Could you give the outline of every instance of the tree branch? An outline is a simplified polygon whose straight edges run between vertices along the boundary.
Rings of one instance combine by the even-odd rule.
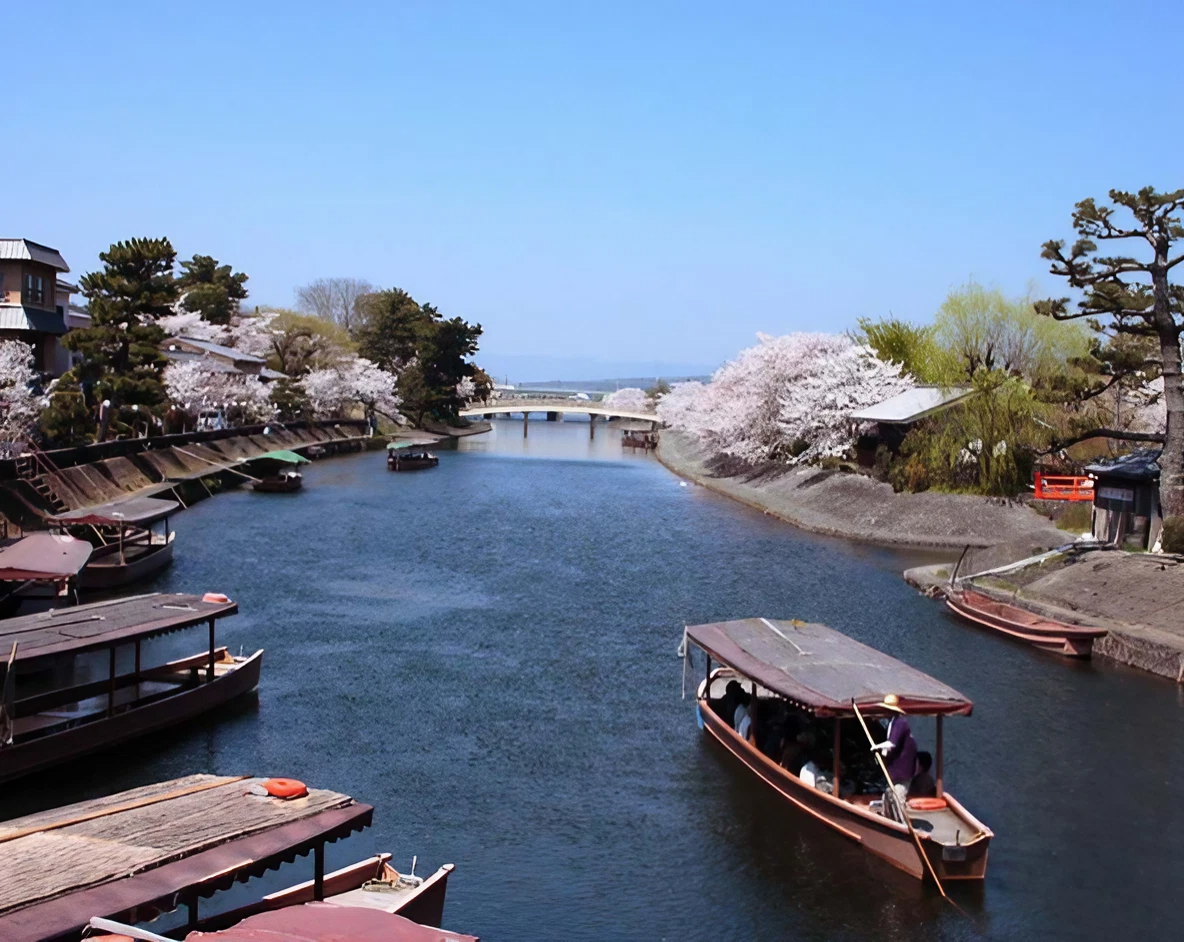
[[[1165,437],[1162,433],[1141,433],[1115,429],[1096,428],[1071,438],[1060,441],[1054,441],[1047,450],[1040,453],[1047,454],[1064,449],[1073,445],[1092,438],[1105,438],[1115,440],[1163,444]]]

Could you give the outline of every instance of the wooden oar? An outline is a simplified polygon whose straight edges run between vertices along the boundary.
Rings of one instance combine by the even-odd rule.
[[[938,888],[943,898],[949,898],[932,864],[924,851],[920,838],[912,824],[907,812],[907,807],[903,806],[895,790],[894,784],[888,773],[883,756],[874,748],[876,744],[857,704],[853,699],[852,704],[854,711],[867,738],[887,783],[887,792],[891,795],[916,846],[917,851],[922,861]]]

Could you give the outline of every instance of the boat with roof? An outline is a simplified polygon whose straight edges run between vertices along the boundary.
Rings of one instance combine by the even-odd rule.
[[[47,518],[46,523],[51,531],[85,540],[93,546],[90,559],[79,575],[78,585],[81,590],[109,590],[149,578],[168,567],[173,560],[175,532],[169,530],[169,517],[180,509],[178,501],[149,497],[133,497],[125,500],[66,512]],[[162,525],[159,533],[153,529],[157,523]]]
[[[188,720],[256,689],[259,680],[263,650],[244,657],[233,655],[215,643],[216,622],[239,611],[237,604],[222,595],[152,594],[56,609],[0,620],[0,782],[8,781]],[[208,648],[194,655],[153,665],[144,663],[142,647],[146,640],[202,625],[208,628]]]
[[[387,470],[392,471],[408,471],[419,470],[439,466],[439,457],[428,450],[431,445],[436,444],[436,439],[419,438],[421,439],[401,439],[390,442],[387,446]]]
[[[65,535],[36,532],[0,545],[0,617],[12,616],[25,609],[76,602],[79,575],[90,559],[93,551],[91,543]]]
[[[298,491],[302,488],[303,476],[297,469],[300,465],[310,463],[308,459],[293,451],[285,449],[277,449],[252,458],[247,461],[253,472],[262,476],[252,482],[253,489],[259,492],[282,493]]]
[[[914,668],[826,626],[794,620],[746,619],[686,627],[682,651],[687,665],[695,647],[706,654],[704,674],[697,693],[698,724],[750,772],[773,789],[791,809],[807,815],[915,878],[931,876],[938,882],[983,879],[992,832],[944,787],[943,722],[946,717],[971,715],[973,704],[963,694]],[[935,753],[933,789],[926,797],[911,797],[898,779],[891,788],[884,778],[888,772],[874,750],[866,722],[897,717],[935,719]],[[744,705],[743,734],[734,727],[738,705]]]

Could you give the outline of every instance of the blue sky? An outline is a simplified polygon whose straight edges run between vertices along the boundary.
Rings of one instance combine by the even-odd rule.
[[[92,268],[109,242],[136,235],[168,235],[181,255],[211,254],[249,274],[253,302],[291,305],[295,286],[320,276],[351,275],[398,287],[483,325],[490,356],[555,357],[622,369],[631,361],[712,366],[751,342],[755,331],[842,330],[863,314],[928,319],[949,288],[971,277],[1020,293],[1034,280],[1039,290],[1061,292],[1038,255],[1045,238],[1068,235],[1073,202],[1118,187],[1184,187],[1184,125],[1176,42],[1184,25],[1184,4],[1125,2],[951,4],[463,3],[10,4],[5,13],[6,53],[7,173],[0,235],[28,237],[61,248],[76,275]]]

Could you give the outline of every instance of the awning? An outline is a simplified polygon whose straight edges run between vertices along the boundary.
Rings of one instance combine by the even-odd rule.
[[[401,450],[413,448],[426,448],[438,444],[438,440],[422,438],[424,439],[409,439],[393,441],[387,444],[387,450]]]
[[[106,525],[117,526],[123,524],[144,526],[164,518],[177,511],[180,505],[176,501],[145,497],[134,497],[129,499],[71,511],[48,518],[47,522],[53,525]]]
[[[375,909],[338,905],[330,901],[289,907],[248,917],[229,929],[218,932],[193,932],[186,936],[186,942],[319,942],[479,942],[477,937],[421,925],[399,915]]]
[[[824,625],[797,621],[753,618],[687,627],[687,637],[716,660],[813,713],[824,716],[852,715],[852,702],[871,715],[888,715],[874,706],[888,694],[896,694],[905,713],[924,715],[970,715],[973,705],[964,695],[926,674]]]
[[[44,533],[36,533],[25,537],[14,544],[0,549],[0,581],[35,581],[56,582],[75,577],[89,560],[93,549],[90,543],[69,536]],[[0,622],[0,629],[6,628],[12,619]]]
[[[281,449],[279,450],[270,451],[246,460],[251,462],[265,460],[272,460],[285,463],[294,464],[299,464],[310,463],[308,459],[300,455],[293,451]]]

